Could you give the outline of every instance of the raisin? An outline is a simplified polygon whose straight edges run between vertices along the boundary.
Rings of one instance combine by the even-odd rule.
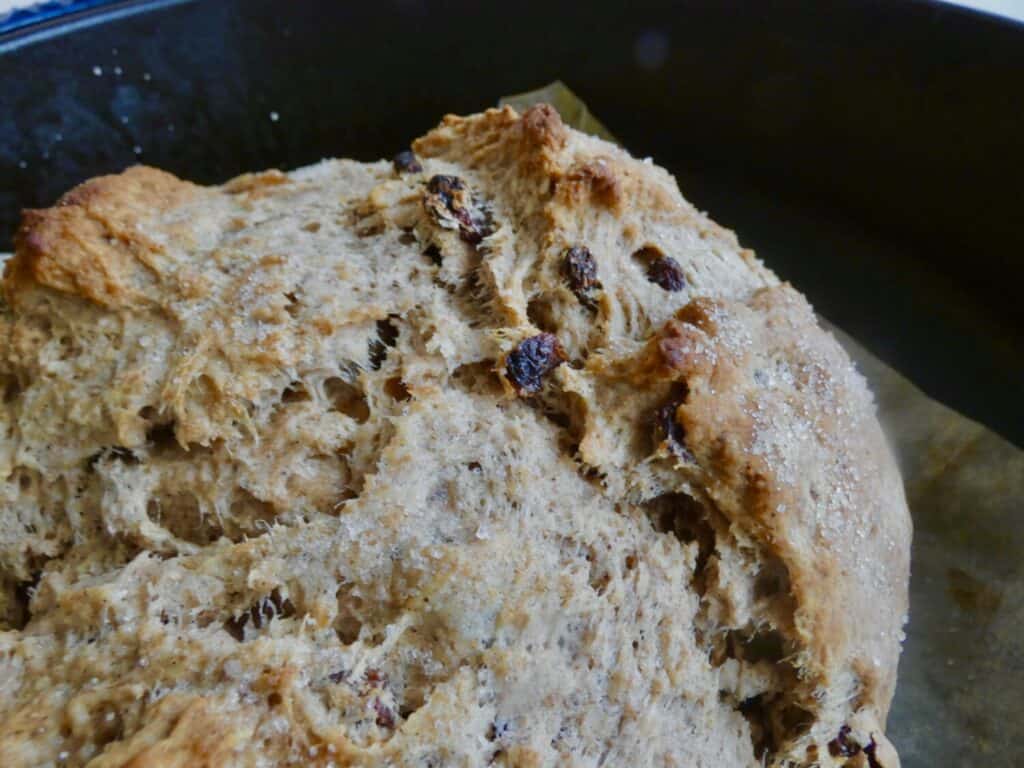
[[[566,251],[563,264],[563,271],[570,288],[577,297],[584,300],[589,292],[600,285],[597,279],[597,264],[588,248],[581,246],[573,246]]]
[[[854,741],[849,738],[851,728],[847,725],[843,725],[840,729],[836,738],[829,742],[828,747],[829,753],[834,757],[851,757],[860,752],[860,746]]]
[[[117,460],[126,464],[133,465],[138,463],[138,459],[132,450],[119,446],[112,446],[107,448],[103,449],[89,457],[87,464],[90,470],[94,470],[98,462],[104,459]]]
[[[867,758],[869,768],[884,768],[876,756],[877,744],[872,736],[868,745],[864,747],[864,752]]]
[[[374,668],[370,668],[366,670],[364,677],[366,683],[373,687],[380,687],[386,685],[388,681],[386,673]]]
[[[395,724],[394,714],[391,709],[378,698],[373,698],[373,707],[376,713],[376,717],[375,721],[377,726],[384,728],[393,728]]]
[[[533,394],[541,389],[543,378],[565,361],[565,355],[556,337],[550,333],[542,333],[522,341],[506,358],[506,375],[515,387],[519,394]]]
[[[448,175],[435,175],[428,181],[426,194],[424,198],[424,207],[434,218],[440,226],[451,229],[458,229],[462,239],[472,245],[478,244],[487,236],[493,232],[493,223],[489,213],[475,201],[462,180],[457,177]]]
[[[457,209],[455,215],[460,224],[460,236],[466,242],[472,245],[477,245],[488,235],[493,232],[493,224],[489,215],[481,209],[475,206],[471,208]]]
[[[392,160],[393,166],[396,172],[400,174],[405,173],[419,173],[423,170],[422,166],[414,154],[411,150],[403,150],[394,156]]]
[[[686,385],[682,383],[675,386],[667,402],[658,408],[655,414],[655,434],[657,442],[667,442],[670,451],[682,458],[692,461],[693,455],[686,446],[685,441],[686,435],[684,427],[677,420],[676,413],[679,406],[685,402],[688,392]]]
[[[328,678],[332,683],[339,684],[347,678],[348,674],[347,670],[342,669],[337,671],[333,672],[328,675]]]
[[[444,175],[435,175],[428,181],[427,188],[429,193],[437,195],[441,201],[445,206],[450,208],[456,196],[464,192],[465,188],[464,182],[456,176]]]
[[[669,292],[679,292],[687,285],[681,267],[677,261],[670,256],[659,256],[649,263],[647,268],[646,275],[649,280]]]

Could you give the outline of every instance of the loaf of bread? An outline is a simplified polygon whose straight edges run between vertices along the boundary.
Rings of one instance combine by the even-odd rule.
[[[906,614],[910,525],[899,474],[880,430],[865,382],[801,296],[681,196],[669,173],[604,141],[569,130],[548,106],[520,115],[509,108],[444,121],[389,162],[328,161],[295,171],[254,173],[208,189],[145,166],[85,182],[47,210],[26,211],[5,273],[0,318],[0,465],[0,766],[176,766],[676,766],[683,767],[796,766],[895,768],[899,761],[884,733]]]

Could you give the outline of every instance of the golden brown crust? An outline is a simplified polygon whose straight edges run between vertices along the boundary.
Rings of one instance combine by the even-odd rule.
[[[557,111],[548,104],[539,104],[527,110],[522,116],[521,123],[524,136],[534,147],[551,152],[556,152],[562,149],[567,144],[568,132]]]
[[[256,173],[246,173],[232,179],[225,183],[222,188],[226,192],[233,194],[246,193],[252,196],[267,192],[273,188],[290,183],[287,175],[276,169]]]
[[[822,703],[821,691],[851,685],[858,706],[873,713],[877,723],[884,722],[893,690],[902,623],[905,619],[910,528],[895,469],[864,384],[836,342],[819,328],[807,303],[787,285],[759,290],[747,304],[700,300],[681,311],[660,344],[667,362],[687,383],[688,395],[676,412],[703,483],[718,509],[786,565],[790,588],[797,605],[794,625],[805,687],[803,706]]]
[[[164,172],[144,167],[135,167],[118,176],[101,177],[86,182],[65,195],[53,209],[24,211],[22,224],[15,237],[16,254],[6,266],[4,286],[8,301],[14,302],[18,291],[33,283],[81,296],[102,305],[123,308],[145,304],[159,274],[156,260],[163,248],[145,235],[142,225],[155,211],[171,209],[187,201],[198,188]]]

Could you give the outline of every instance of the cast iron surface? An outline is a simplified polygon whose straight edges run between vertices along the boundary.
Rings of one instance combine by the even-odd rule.
[[[774,268],[808,294],[818,310],[937,398],[1024,446],[1024,193],[1024,27],[1009,22],[927,2],[835,1],[823,7],[811,2],[710,2],[598,4],[426,2],[351,3],[257,0],[180,0],[150,3],[120,2],[0,37],[0,251],[10,246],[19,208],[50,205],[61,193],[88,177],[144,161],[201,182],[218,182],[240,172],[273,166],[288,168],[336,155],[370,159],[393,154],[448,112],[472,112],[494,104],[497,98],[562,78],[633,153],[651,156],[677,174],[684,194],[732,228]],[[908,766],[1020,766],[1020,713],[972,714],[970,726],[935,727],[941,704],[923,722],[920,703],[898,693],[890,727]],[[901,681],[901,691],[952,671],[905,664],[916,680]],[[907,654],[929,639],[916,635],[912,622]],[[1008,670],[1008,684],[1022,680],[1019,670]]]

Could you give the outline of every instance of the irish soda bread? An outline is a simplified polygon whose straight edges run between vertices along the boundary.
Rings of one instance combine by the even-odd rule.
[[[145,166],[86,182],[47,210],[27,211],[5,274],[0,334],[2,504],[0,535],[0,766],[19,766],[675,766],[682,768],[752,766],[898,766],[884,732],[906,610],[910,527],[898,472],[884,442],[865,383],[801,296],[683,199],[666,171],[564,126],[553,109],[540,105],[521,115],[508,108],[444,122],[390,162],[328,161],[290,173],[266,171],[206,189]]]

